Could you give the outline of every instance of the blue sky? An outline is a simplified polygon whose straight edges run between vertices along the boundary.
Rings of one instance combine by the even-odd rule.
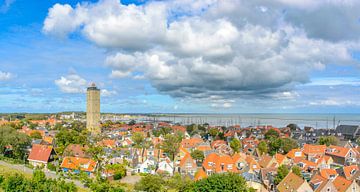
[[[205,1],[121,1],[113,0],[91,1],[54,1],[0,0],[0,112],[40,112],[85,111],[85,87],[94,81],[102,90],[102,111],[126,113],[160,112],[251,113],[360,113],[360,73],[359,69],[360,55],[360,25],[359,2],[350,0],[345,2],[333,1],[301,1],[297,2],[284,0],[248,2],[244,0],[224,1],[213,0]]]

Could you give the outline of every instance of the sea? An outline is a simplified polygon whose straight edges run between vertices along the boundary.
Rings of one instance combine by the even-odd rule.
[[[148,121],[165,121],[173,123],[179,123],[184,125],[195,124],[202,124],[207,123],[214,126],[224,126],[239,125],[243,127],[253,126],[270,125],[277,127],[284,127],[291,123],[297,124],[301,128],[308,126],[318,129],[322,128],[325,129],[331,129],[335,128],[339,125],[360,125],[360,114],[315,114],[311,113],[307,114],[302,113],[298,114],[293,113],[289,114],[272,114],[266,113],[262,114],[260,113],[252,114],[246,113],[248,114],[152,114],[144,118],[143,120]]]

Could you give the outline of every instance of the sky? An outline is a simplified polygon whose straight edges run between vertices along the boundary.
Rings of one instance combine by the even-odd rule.
[[[170,1],[118,0],[83,1],[65,0],[30,1],[26,0],[0,0],[0,112],[39,112],[86,111],[86,88],[94,81],[101,90],[101,111],[123,113],[360,113],[360,11],[360,1],[356,0],[272,0],[174,0]]]

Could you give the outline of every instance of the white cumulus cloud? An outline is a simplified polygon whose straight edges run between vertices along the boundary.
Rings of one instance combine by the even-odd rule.
[[[0,81],[5,81],[10,79],[15,75],[11,74],[13,73],[7,72],[0,71]]]

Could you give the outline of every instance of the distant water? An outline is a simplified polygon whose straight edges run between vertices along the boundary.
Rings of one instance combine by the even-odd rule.
[[[360,114],[166,114],[164,115],[156,115],[155,119],[163,121],[169,121],[177,123],[186,124],[190,124],[194,123],[199,124],[208,123],[211,125],[219,125],[224,126],[237,125],[241,125],[241,127],[263,125],[272,125],[278,127],[283,127],[291,123],[294,123],[298,125],[302,128],[305,126],[310,126],[316,128],[333,128],[341,124],[356,125],[360,125]]]

